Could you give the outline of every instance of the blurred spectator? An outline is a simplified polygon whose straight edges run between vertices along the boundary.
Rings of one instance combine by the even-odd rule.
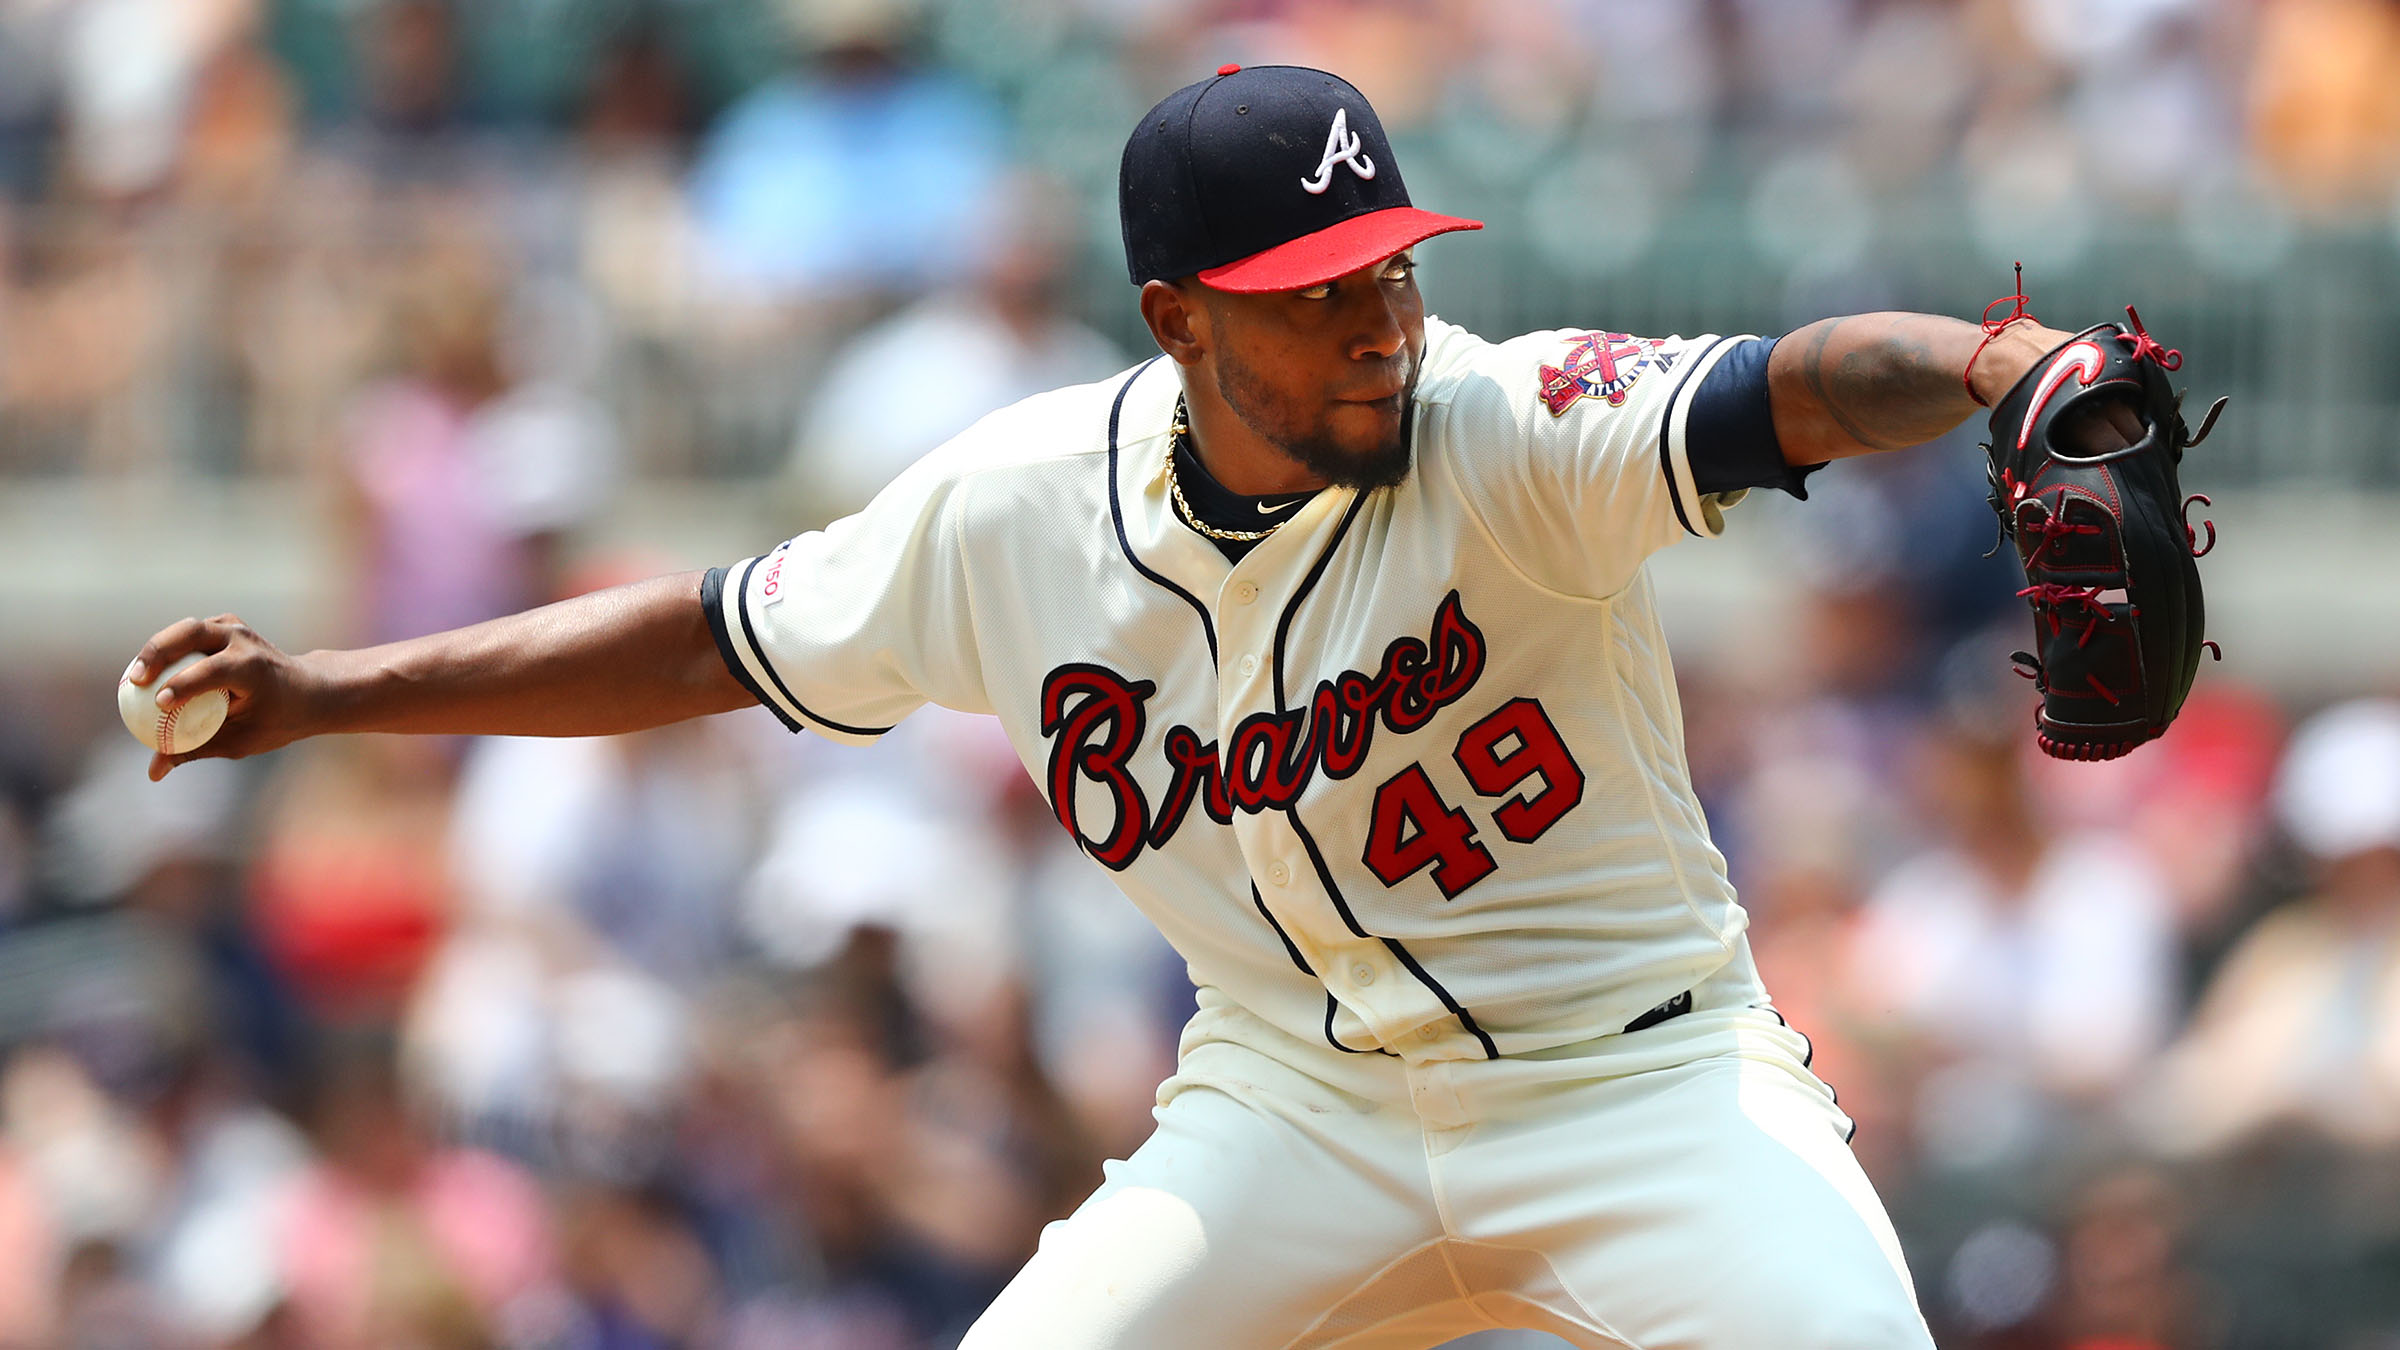
[[[134,1346],[164,1350],[199,1350],[198,1343],[162,1309],[128,1267],[123,1251],[114,1243],[97,1241],[84,1244],[71,1254],[59,1279],[60,1316],[57,1342],[68,1350],[133,1350]]]
[[[11,4],[0,7],[0,204],[32,195],[44,179],[43,147],[48,138],[60,73],[62,34],[71,16],[66,6]]]
[[[0,1137],[19,1163],[31,1194],[19,1193],[18,1227],[49,1238],[48,1259],[39,1245],[24,1254],[60,1280],[61,1307],[72,1301],[67,1267],[79,1252],[108,1253],[135,1237],[160,1177],[160,1160],[145,1145],[138,1123],[73,1056],[55,1045],[18,1049],[0,1077]],[[115,1256],[95,1256],[88,1263],[114,1271]]]
[[[275,1076],[295,1069],[301,1030],[290,991],[262,948],[242,891],[253,774],[246,767],[219,760],[189,764],[158,785],[147,781],[148,749],[126,738],[94,746],[80,777],[56,803],[45,842],[47,894],[86,913],[39,930],[53,937],[83,932],[96,948],[57,978],[89,986],[120,981],[140,992],[117,1011],[127,1024],[113,1034],[128,1045],[127,1058],[174,1063],[216,1047],[247,1069]]]
[[[225,762],[196,764],[169,781],[154,785],[147,778],[149,750],[135,742],[120,740],[90,747],[79,776],[58,801],[47,822],[46,859],[52,893],[83,905],[125,900],[155,878],[165,883],[164,907],[189,911],[194,869],[202,864],[234,861],[240,841],[234,836],[242,807],[241,771]]]
[[[1000,169],[1001,125],[997,108],[949,75],[917,65],[907,56],[917,5],[886,0],[822,0],[788,8],[807,56],[791,73],[758,87],[729,109],[708,133],[690,183],[705,259],[730,292],[752,302],[888,289],[905,291],[943,280],[982,229],[982,217]]]
[[[723,1345],[718,1309],[724,1296],[711,1256],[674,1195],[655,1189],[626,1189],[594,1186],[576,1194],[560,1207],[566,1277],[578,1308],[573,1329],[565,1336],[560,1350],[648,1350],[676,1346]]]
[[[372,1023],[393,1017],[448,924],[453,901],[440,850],[453,771],[441,742],[405,737],[329,739],[287,759],[266,794],[251,881],[253,916],[262,943],[313,1017],[337,1024]]]
[[[239,1079],[226,1063],[194,1047],[150,1108],[148,1121],[154,1142],[173,1167],[146,1222],[142,1251],[144,1280],[177,1325],[209,1344],[231,1343],[265,1326],[285,1294],[274,1258],[277,1225],[286,1191],[310,1160],[309,1148],[298,1130],[241,1090]]]
[[[488,738],[472,743],[449,826],[450,872],[462,901],[459,919],[412,997],[412,1054],[432,1095],[473,1138],[545,1140],[594,1168],[640,1172],[664,1146],[690,1055],[687,1003],[737,959],[733,907],[746,861],[755,852],[757,781],[740,747],[772,733],[745,717],[685,724],[627,737],[599,739]]]
[[[618,465],[617,441],[604,413],[565,379],[529,378],[534,356],[562,351],[571,334],[527,329],[542,345],[509,347],[510,319],[528,322],[536,312],[523,305],[512,316],[509,297],[480,257],[435,254],[395,305],[398,376],[359,395],[351,412],[349,450],[343,464],[353,517],[356,554],[354,626],[358,642],[375,643],[461,626],[548,601],[559,596],[564,536],[607,500]]]
[[[88,0],[69,9],[69,26],[61,53],[67,170],[80,189],[109,201],[132,198],[161,189],[176,171],[185,139],[189,102],[203,70],[223,44],[254,22],[253,0]]]
[[[193,201],[263,208],[288,169],[296,138],[294,97],[282,67],[263,46],[263,18],[254,4],[226,21],[227,35],[197,74],[184,130],[181,188]]]
[[[2387,77],[2400,55],[2400,14],[2380,0],[2276,0],[2261,6],[2250,92],[2251,138],[2269,172],[2304,205],[2335,210],[2381,205],[2400,161],[2400,87]]]
[[[1970,32],[1947,7],[1923,4],[1861,5],[1806,4],[1793,8],[1816,18],[1813,24],[1766,22],[1766,10],[1783,8],[1768,2],[1749,7],[1763,31],[1782,38],[1799,37],[1820,63],[1827,59],[1825,35],[1845,27],[1832,16],[1840,10],[1860,10],[1854,44],[1847,51],[1847,66],[1823,93],[1808,89],[1787,71],[1778,83],[1787,101],[1800,104],[1768,124],[1789,132],[1807,129],[1811,122],[1789,116],[1811,110],[1801,99],[1831,98],[1841,110],[1850,160],[1878,187],[1887,192],[1919,180],[1952,153],[1976,84]],[[1769,66],[1784,47],[1779,42],[1762,52]]]
[[[695,334],[705,346],[699,372],[709,393],[695,448],[714,465],[748,474],[770,468],[786,454],[802,391],[841,333],[903,297],[948,279],[971,249],[1002,171],[1004,130],[1000,107],[959,78],[914,57],[918,5],[884,0],[818,0],[774,9],[791,22],[797,54],[789,70],[745,92],[705,133],[687,181],[694,291],[710,303],[712,322]]]
[[[728,721],[683,724],[627,737],[584,739],[487,738],[472,746],[456,797],[452,833],[455,874],[469,912],[499,923],[524,927],[569,925],[662,980],[690,989],[720,970],[735,953],[731,904],[760,827],[756,797],[761,785],[743,744],[781,731],[745,715]]]
[[[2362,700],[2323,712],[2295,735],[2277,787],[2276,803],[2283,827],[2316,864],[2318,882],[2307,897],[2268,915],[2239,942],[2205,992],[2190,1026],[2161,1065],[2153,1128],[2162,1143],[2180,1152],[2222,1150],[2278,1126],[2294,1127],[2363,1150],[2400,1144],[2400,703]]]
[[[492,1155],[442,1147],[426,1137],[404,1097],[389,1045],[371,1037],[332,1048],[309,1095],[309,1120],[322,1160],[295,1181],[283,1208],[278,1245],[282,1278],[307,1343],[330,1350],[380,1350],[398,1345],[443,1350],[478,1350],[503,1343],[513,1315],[522,1315],[554,1274],[552,1237],[542,1195],[529,1177]]]
[[[946,1138],[957,1124],[976,1126],[985,1147],[1000,1140],[1010,1122],[989,1116],[940,1122],[938,1135],[915,1110],[911,1070],[924,1048],[908,1044],[911,1012],[897,981],[892,943],[868,930],[859,934],[796,1016],[778,1021],[755,1043],[747,1070],[761,1084],[775,1137],[778,1208],[802,1224],[808,1266],[781,1299],[763,1300],[743,1313],[744,1331],[768,1347],[770,1327],[803,1344],[892,1350],[957,1336],[1013,1270],[986,1245],[994,1236],[1015,1252],[1043,1215],[1028,1203],[1022,1184],[971,1139]]]
[[[695,419],[678,401],[697,384],[695,331],[711,322],[700,306],[699,280],[702,257],[682,184],[691,129],[699,118],[683,74],[659,29],[636,24],[602,54],[581,114],[581,210],[569,242],[581,282],[605,311],[613,341],[601,359],[628,445],[641,448],[648,468],[684,469],[703,457]]]
[[[447,0],[373,0],[351,8],[358,106],[356,120],[345,129],[342,151],[379,178],[399,184],[434,183],[460,166],[467,91],[462,86],[459,17]]]
[[[1021,957],[1010,937],[1014,885],[1006,845],[990,820],[928,803],[901,774],[818,779],[787,794],[745,889],[742,918],[746,937],[767,959],[790,970],[809,971],[838,956],[861,928],[885,931],[899,938],[907,989],[962,1025],[990,1004],[1019,973]]]
[[[16,472],[157,470],[163,451],[162,435],[138,396],[155,369],[167,330],[160,280],[130,225],[96,211],[78,210],[52,217],[47,228],[17,239],[15,284],[0,292],[0,362],[1,466]]]
[[[2157,1350],[2202,1343],[2201,1302],[2194,1272],[2187,1268],[2181,1248],[2189,1216],[2168,1176],[2147,1167],[2133,1166],[2111,1172],[2083,1189],[2073,1202],[2061,1245],[2060,1322],[2062,1350]]]
[[[2167,1034],[2173,1009],[2174,933],[2164,880],[2140,851],[2106,833],[2070,831],[2036,817],[2024,791],[2022,733],[1985,734],[1951,726],[1926,743],[1917,781],[1941,841],[1893,870],[1869,897],[1852,954],[1851,979],[1858,997],[1943,1071],[1927,1083],[1917,1119],[1931,1149],[1954,1151],[1953,1161],[1991,1161],[1990,1151],[2029,1148],[2026,1115],[2039,1116],[2037,1092],[2073,1101],[2109,1094]]]
[[[2261,693],[2213,671],[2190,694],[2170,731],[2142,754],[2092,764],[2043,759],[2031,762],[2028,780],[2048,819],[2068,820],[2119,834],[2142,849],[2168,883],[2175,928],[2186,952],[2177,1003],[2187,1006],[2196,989],[2195,969],[2213,968],[2237,929],[2255,916],[2254,862],[2268,832],[2265,805],[2277,766],[2283,732],[2281,713]]]
[[[806,412],[791,466],[820,514],[841,515],[857,509],[907,466],[987,413],[1037,393],[1101,378],[1123,367],[1124,359],[1113,343],[1060,311],[1060,292],[1074,234],[1055,206],[1055,190],[1026,178],[1015,183],[1006,209],[952,253],[967,274],[859,334],[832,359]]]
[[[1013,804],[1024,849],[1019,867],[1025,894],[1025,936],[1031,1042],[1040,1065],[1074,1115],[1075,1125],[1099,1156],[1124,1157],[1150,1133],[1157,1086],[1172,1070],[1176,1036],[1193,1009],[1193,995],[1182,961],[1138,910],[1072,846],[1038,794],[1026,788]]]
[[[63,1265],[53,1224],[37,1177],[19,1157],[14,1139],[0,1138],[0,1251],[9,1255],[0,1262],[0,1344],[15,1346],[46,1344],[55,1318],[56,1284]]]
[[[686,141],[694,128],[694,112],[687,78],[660,20],[638,16],[624,25],[594,61],[581,120],[581,135],[589,152],[604,157],[622,154],[650,154],[670,150]]]

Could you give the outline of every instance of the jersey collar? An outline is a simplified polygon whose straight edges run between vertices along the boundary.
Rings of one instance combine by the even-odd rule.
[[[1173,363],[1160,356],[1129,375],[1112,422],[1111,464],[1122,546],[1135,566],[1196,602],[1212,604],[1235,567],[1210,542],[1177,520],[1168,488],[1165,459],[1179,383]],[[1242,571],[1256,577],[1263,592],[1274,592],[1295,584],[1324,548],[1358,492],[1338,485],[1324,489],[1293,510],[1293,519],[1257,545],[1242,561]]]

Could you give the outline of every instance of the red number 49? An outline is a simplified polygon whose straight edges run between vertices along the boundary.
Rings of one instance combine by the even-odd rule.
[[[1537,700],[1520,696],[1467,729],[1452,754],[1470,783],[1482,796],[1498,797],[1539,776],[1539,790],[1515,795],[1494,810],[1492,819],[1506,838],[1519,843],[1535,841],[1581,800],[1586,778]],[[1363,858],[1365,864],[1388,888],[1428,866],[1445,898],[1454,898],[1496,870],[1497,864],[1476,838],[1475,827],[1465,811],[1443,801],[1420,765],[1414,763],[1378,788]]]

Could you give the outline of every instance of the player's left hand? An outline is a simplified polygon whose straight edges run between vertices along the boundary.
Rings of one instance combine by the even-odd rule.
[[[1974,364],[1971,376],[1976,394],[1988,406],[1998,405],[2030,370],[2043,362],[2044,358],[2074,337],[2073,333],[2046,327],[2029,319],[2011,324],[1994,337]],[[2096,455],[2137,443],[2146,432],[2141,414],[2129,402],[2111,399],[2080,406],[2053,431],[2078,454]]]
[[[2035,614],[2035,647],[2016,656],[2042,693],[2036,736],[2042,751],[2058,758],[2113,759],[2162,734],[2183,704],[2205,649],[2202,587],[2194,560],[2216,541],[2213,524],[2204,543],[2187,512],[2206,496],[2184,497],[2178,476],[2185,450],[2207,436],[2224,401],[2213,404],[2196,429],[2187,424],[2169,374],[2182,368],[2182,355],[2152,338],[2129,306],[2127,325],[2099,324],[2045,351],[1994,403],[1987,449],[1991,503],[2026,569],[2025,598]],[[1994,380],[2017,368],[2016,354],[2054,334],[2035,329],[2010,346],[2010,359],[1993,363]]]

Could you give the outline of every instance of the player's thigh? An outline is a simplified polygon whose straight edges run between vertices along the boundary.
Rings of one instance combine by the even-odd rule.
[[[1129,1160],[1110,1165],[1106,1182],[1072,1216],[1046,1227],[1036,1254],[968,1334],[961,1350],[1221,1350],[1285,1345],[1396,1255],[1432,1237],[1435,1220],[1422,1183],[1423,1153],[1414,1131],[1373,1115],[1327,1111],[1304,1126],[1283,1111],[1210,1087],[1177,1094],[1158,1112],[1158,1130]],[[1412,1161],[1418,1185],[1407,1183]]]
[[[1797,1039],[1777,1034],[1728,1055],[1566,1095],[1594,1099],[1587,1109],[1545,1113],[1539,1123],[1506,1140],[1480,1140],[1461,1177],[1477,1195],[1478,1237],[1540,1253],[1556,1280],[1547,1309],[1589,1329],[1569,1339],[1599,1347],[1629,1342],[1646,1350],[1700,1350],[1771,1345],[1783,1350],[1928,1350],[1931,1345],[1889,1220],[1846,1142],[1848,1122],[1801,1063]]]

